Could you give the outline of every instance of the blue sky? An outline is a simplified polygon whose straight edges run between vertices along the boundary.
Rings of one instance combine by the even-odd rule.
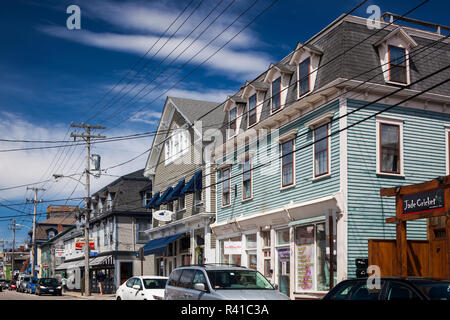
[[[118,86],[103,100],[95,104],[109,90],[114,86],[162,34],[190,0],[142,1],[118,1],[8,0],[2,2],[0,14],[0,113],[0,134],[3,138],[64,140],[70,122],[88,121],[92,124],[101,123],[109,128],[105,135],[110,136],[155,130],[166,95],[195,98],[219,102],[269,67],[269,63],[279,61],[295,48],[296,44],[307,40],[339,16],[357,5],[359,1],[293,1],[280,0],[198,70],[177,84],[184,77],[207,57],[232,37],[273,1],[260,0],[221,36],[196,57],[197,52],[251,5],[251,1],[231,1],[194,0],[185,12],[147,56],[148,66],[146,70],[157,68],[144,79],[135,78],[131,83],[137,86],[128,92],[130,87]],[[82,147],[61,150],[53,149],[0,154],[0,188],[49,179],[52,173],[67,173],[80,172],[79,167],[84,164]],[[97,146],[92,151],[102,155],[104,167],[122,162],[142,152],[151,146],[151,138]],[[448,25],[449,1],[430,1],[408,16],[419,19]],[[63,199],[73,193],[72,197],[83,197],[84,188],[69,179],[40,185],[48,189],[41,195],[45,199]],[[378,5],[382,12],[404,13],[422,1],[369,1],[353,14],[368,17],[366,10],[369,5]],[[23,188],[0,191],[0,203],[21,203],[32,194]],[[68,30],[66,8],[74,3],[81,8],[81,30]],[[11,234],[3,217],[19,213],[0,206],[0,239],[11,239]],[[111,174],[120,175],[142,168],[147,160],[145,156],[129,164],[113,170]],[[216,5],[209,18],[167,58],[163,60]],[[93,181],[92,192],[111,182],[115,177],[106,176]],[[167,44],[154,54],[192,11],[191,16]],[[146,85],[142,93],[151,92],[139,101],[129,100]],[[0,149],[31,146],[0,142]],[[228,9],[201,35],[202,30],[229,5]],[[198,40],[176,60],[172,61],[198,35]],[[18,218],[18,222],[30,227],[32,218]],[[18,233],[18,242],[24,241],[27,227]],[[32,206],[13,206],[28,213]],[[107,105],[106,112],[95,113]],[[44,211],[46,206],[40,205],[39,211]]]

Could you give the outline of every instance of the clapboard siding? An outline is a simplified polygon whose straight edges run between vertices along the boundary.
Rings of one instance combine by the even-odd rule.
[[[450,124],[450,115],[401,107],[397,107],[382,115],[404,119],[403,128],[404,178],[376,176],[376,119],[372,118],[348,130],[348,277],[355,277],[355,259],[361,257],[367,257],[367,239],[395,239],[395,224],[385,224],[385,219],[395,215],[395,198],[387,197],[382,199],[379,195],[380,188],[411,184],[423,182],[446,174],[445,139],[445,124]],[[407,223],[408,239],[426,239],[426,220],[418,220]],[[386,105],[377,104],[363,109],[349,116],[348,121],[349,125],[370,115],[386,107]],[[367,102],[348,100],[348,112],[360,106]]]
[[[339,101],[334,101],[299,119],[293,121],[281,129],[279,133],[281,135],[295,128],[299,129],[295,145],[295,149],[301,149],[295,153],[295,187],[281,191],[281,172],[280,145],[271,137],[275,141],[267,154],[267,158],[272,160],[272,165],[257,166],[267,163],[255,156],[251,158],[254,166],[252,181],[253,185],[253,200],[242,201],[242,164],[233,164],[231,168],[231,206],[222,208],[222,186],[219,182],[217,189],[217,221],[222,222],[240,216],[248,216],[276,209],[288,204],[292,201],[298,203],[330,195],[339,191],[339,135],[331,136],[331,176],[313,182],[313,145],[308,146],[313,140],[313,135],[305,125],[309,121],[327,112],[334,111],[334,118],[339,117]],[[333,121],[331,131],[339,130],[339,121]],[[255,149],[256,154],[261,154],[261,149]],[[238,150],[235,157],[243,152],[245,150]],[[217,179],[221,179],[220,172]],[[237,191],[235,195],[234,187]]]

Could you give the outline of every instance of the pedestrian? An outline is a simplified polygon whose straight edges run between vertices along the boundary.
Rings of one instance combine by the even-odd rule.
[[[67,278],[66,273],[64,273],[61,280],[62,285],[62,289],[64,293],[66,292],[67,288]]]
[[[97,280],[99,287],[100,292],[100,296],[104,295],[103,294],[103,288],[105,277],[106,276],[102,273],[101,269],[97,274]]]

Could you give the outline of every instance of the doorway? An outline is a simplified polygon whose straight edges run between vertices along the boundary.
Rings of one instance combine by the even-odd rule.
[[[120,284],[122,284],[127,280],[133,276],[133,267],[132,262],[120,262]]]

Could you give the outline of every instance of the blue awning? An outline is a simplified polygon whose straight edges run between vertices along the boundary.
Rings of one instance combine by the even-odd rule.
[[[175,235],[156,239],[152,240],[145,244],[143,248],[144,252],[144,256],[157,253],[165,252],[167,248],[167,245],[172,242],[184,235],[186,233],[181,233]],[[137,251],[137,254],[139,254],[139,251]]]
[[[149,202],[145,207],[148,208],[153,208],[155,203],[159,198],[160,194],[159,190],[152,198]]]
[[[198,171],[197,171],[191,179],[184,187],[182,191],[183,195],[185,193],[191,193],[202,189],[202,171],[200,170]]]
[[[155,206],[159,206],[159,205],[164,203],[167,202],[167,199],[166,199],[169,194],[172,190],[173,189],[170,185],[164,192],[160,198],[156,201]]]
[[[166,201],[172,201],[178,198],[179,198],[183,188],[185,185],[185,179],[183,179],[178,182],[178,183],[169,195],[167,196]]]

